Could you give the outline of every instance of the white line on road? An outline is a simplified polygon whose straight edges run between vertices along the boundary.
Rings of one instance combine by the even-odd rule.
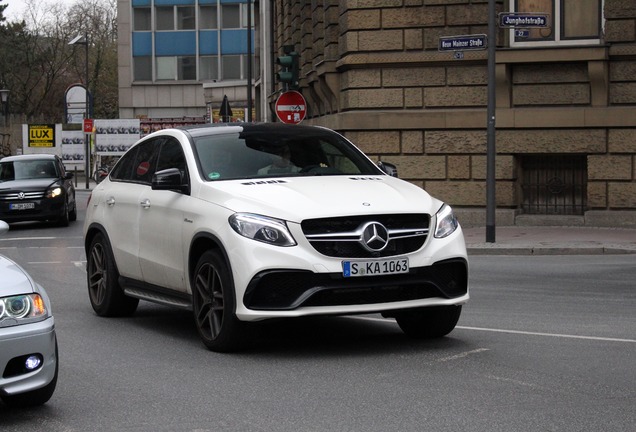
[[[589,340],[615,342],[636,343],[636,339],[610,338],[606,337],[586,336],[547,333],[500,329],[475,327],[457,326],[456,329],[502,333],[552,337]],[[349,317],[353,319],[368,320],[386,323],[395,323],[393,320],[387,319],[368,317]]]
[[[466,357],[470,355],[475,354],[486,351],[487,351],[491,350],[487,348],[481,348],[477,349],[465,352],[455,355],[438,359],[437,361],[439,362],[443,362],[455,360]]]
[[[636,339],[630,339],[614,338],[590,336],[585,336],[562,334],[557,334],[537,332],[522,331],[501,329],[496,329],[475,327],[471,327],[457,326],[457,329],[481,331],[505,333],[528,335],[553,337],[562,338],[580,339],[589,340],[604,341],[617,342],[636,343]]]

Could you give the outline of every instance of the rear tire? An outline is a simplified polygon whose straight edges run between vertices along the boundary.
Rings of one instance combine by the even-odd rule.
[[[246,323],[239,321],[235,314],[234,288],[229,268],[220,253],[216,251],[207,251],[201,257],[196,266],[192,281],[193,293],[193,308],[196,327],[203,343],[208,349],[218,352],[230,352],[235,351],[243,347],[246,327]]]
[[[428,307],[402,311],[396,314],[396,321],[404,333],[410,337],[418,339],[427,339],[438,338],[448,335],[455,327],[461,314],[462,306],[454,306]]]
[[[89,297],[92,306],[96,313],[101,316],[127,316],[133,314],[138,306],[139,300],[125,295],[118,281],[119,275],[114,260],[110,245],[103,234],[99,233],[93,239],[88,250],[87,263],[87,277]]]

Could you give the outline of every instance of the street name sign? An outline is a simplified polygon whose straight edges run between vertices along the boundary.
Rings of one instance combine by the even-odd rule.
[[[549,18],[549,14],[539,13],[519,13],[503,12],[498,14],[500,28],[545,28],[550,26]]]
[[[487,35],[483,34],[476,34],[474,35],[467,35],[444,37],[440,37],[439,40],[438,51],[454,51],[477,50],[483,50],[487,48]]]

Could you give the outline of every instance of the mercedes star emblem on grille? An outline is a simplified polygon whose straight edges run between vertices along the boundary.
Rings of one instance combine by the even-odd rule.
[[[378,252],[383,250],[387,246],[389,239],[388,231],[385,226],[377,222],[369,222],[363,226],[360,242],[365,249],[371,252]]]

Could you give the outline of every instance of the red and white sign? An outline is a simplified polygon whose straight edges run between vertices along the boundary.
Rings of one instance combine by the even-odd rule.
[[[83,122],[83,127],[84,133],[92,133],[94,125],[93,119],[84,119]]]
[[[306,100],[300,92],[296,91],[287,91],[279,96],[275,104],[275,111],[277,116],[281,122],[291,124],[298,124],[306,117]]]

